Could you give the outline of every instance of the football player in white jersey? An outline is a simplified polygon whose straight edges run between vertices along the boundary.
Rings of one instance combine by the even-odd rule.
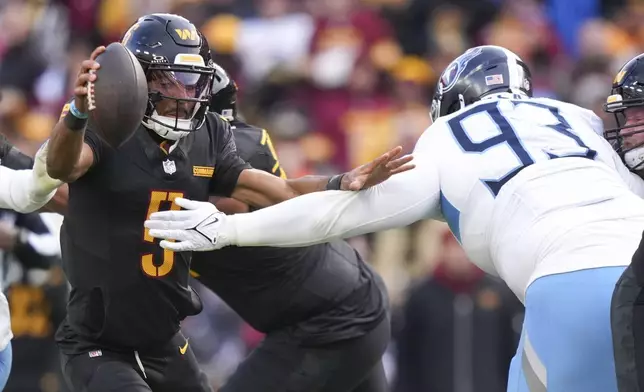
[[[357,192],[317,192],[257,212],[226,216],[209,204],[177,199],[176,203],[188,210],[156,213],[145,223],[153,236],[166,239],[160,245],[171,250],[210,250],[228,246],[300,246],[408,225],[423,218],[445,219],[472,261],[487,272],[501,277],[527,307],[520,345],[511,366],[507,391],[612,392],[617,390],[610,324],[610,304],[613,288],[638,245],[644,225],[644,181],[629,171],[603,136],[603,123],[593,112],[557,100],[532,98],[532,86],[529,68],[512,52],[494,45],[471,48],[449,65],[440,78],[430,112],[434,122],[421,136],[413,152],[416,169],[400,174],[373,188]]]
[[[32,212],[44,207],[54,195],[57,188],[64,183],[55,180],[48,176],[46,169],[46,163],[47,143],[45,143],[37,153],[33,170],[14,170],[0,165],[0,208],[13,210],[24,213]],[[0,391],[4,389],[11,370],[12,358],[11,340],[13,336],[11,329],[9,305],[6,297],[0,288]]]
[[[632,261],[620,278],[613,295],[611,317],[618,386],[619,392],[644,391],[644,238],[633,256]],[[606,111],[615,115],[617,128],[606,130],[605,136],[622,158],[627,167],[640,176],[644,176],[644,53],[627,62],[619,71],[614,79],[611,93],[604,107]]]

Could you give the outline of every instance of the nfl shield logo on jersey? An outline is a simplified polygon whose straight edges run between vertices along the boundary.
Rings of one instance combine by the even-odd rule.
[[[172,173],[173,175],[176,171],[176,166],[175,162],[169,159],[168,159],[164,161],[163,162],[163,168],[166,173],[171,175]]]

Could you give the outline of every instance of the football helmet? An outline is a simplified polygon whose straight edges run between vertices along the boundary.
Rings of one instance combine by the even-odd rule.
[[[456,112],[488,95],[498,93],[509,93],[532,97],[532,83],[530,70],[527,66],[516,54],[502,47],[489,45],[471,48],[452,62],[443,72],[438,81],[430,112],[432,120]]]
[[[211,90],[210,111],[217,113],[228,120],[233,120],[237,114],[237,96],[238,88],[235,82],[225,70],[219,65],[215,63],[213,65],[215,72],[214,71],[213,84]]]
[[[123,37],[121,43],[129,49],[139,61],[143,68],[148,84],[148,105],[142,122],[144,126],[168,140],[177,140],[200,127],[204,122],[208,107],[214,71],[209,48],[202,35],[191,22],[181,16],[169,14],[150,14],[140,18],[128,30]]]
[[[636,136],[644,132],[644,116],[635,115],[634,120],[632,115],[627,115],[627,110],[640,107],[644,114],[644,53],[628,61],[617,73],[613,81],[611,93],[607,98],[604,108],[605,112],[614,114],[617,127],[604,130],[604,135],[629,169],[633,171],[644,170],[644,135]],[[637,142],[638,138],[643,141]]]

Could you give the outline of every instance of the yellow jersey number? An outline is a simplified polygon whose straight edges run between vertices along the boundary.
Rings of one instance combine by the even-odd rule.
[[[157,278],[165,276],[170,273],[174,265],[174,260],[175,252],[165,249],[163,251],[163,260],[161,264],[155,263],[153,254],[144,254],[141,258],[141,267],[144,273],[151,277]],[[151,214],[159,211],[163,202],[167,202],[171,203],[170,210],[178,211],[181,208],[173,201],[178,197],[183,197],[184,193],[180,192],[152,191],[150,197],[150,201],[146,219],[149,218]],[[144,232],[144,241],[153,243],[155,239],[149,234],[149,230],[145,227]]]

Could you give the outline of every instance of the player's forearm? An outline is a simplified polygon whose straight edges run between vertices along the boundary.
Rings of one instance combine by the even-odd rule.
[[[61,187],[56,190],[56,192],[49,202],[43,206],[40,212],[52,212],[64,215],[66,214],[68,205],[68,196],[69,192],[67,184],[63,184]]]
[[[248,169],[243,171],[240,175],[236,187],[231,196],[234,199],[255,207],[267,207],[304,194],[325,190],[326,185],[329,181],[329,177],[317,176],[308,176],[293,180],[286,180],[260,170],[252,169]]]
[[[380,185],[358,192],[331,191],[311,193],[262,210],[247,214],[239,214],[228,217],[230,232],[228,236],[236,246],[271,246],[294,247],[309,245],[407,225],[421,219],[428,218],[436,213],[439,193],[437,185],[431,184],[432,177],[425,178],[425,187],[418,187],[419,173],[411,171],[392,178]]]
[[[287,179],[285,180],[293,195],[297,196],[326,190],[326,187],[331,177],[326,176],[308,175],[295,179]]]
[[[84,142],[84,128],[77,130],[70,129],[65,120],[61,119],[53,129],[49,144],[49,151],[47,157],[47,171],[50,176],[55,179],[59,179],[66,182],[71,182],[75,169],[79,163]]]
[[[5,167],[0,167],[0,208],[12,209],[19,212],[26,213],[35,211],[44,206],[53,196],[55,192],[54,190],[50,194],[33,197],[37,193],[36,188],[37,184],[34,181],[32,170],[12,170]]]

